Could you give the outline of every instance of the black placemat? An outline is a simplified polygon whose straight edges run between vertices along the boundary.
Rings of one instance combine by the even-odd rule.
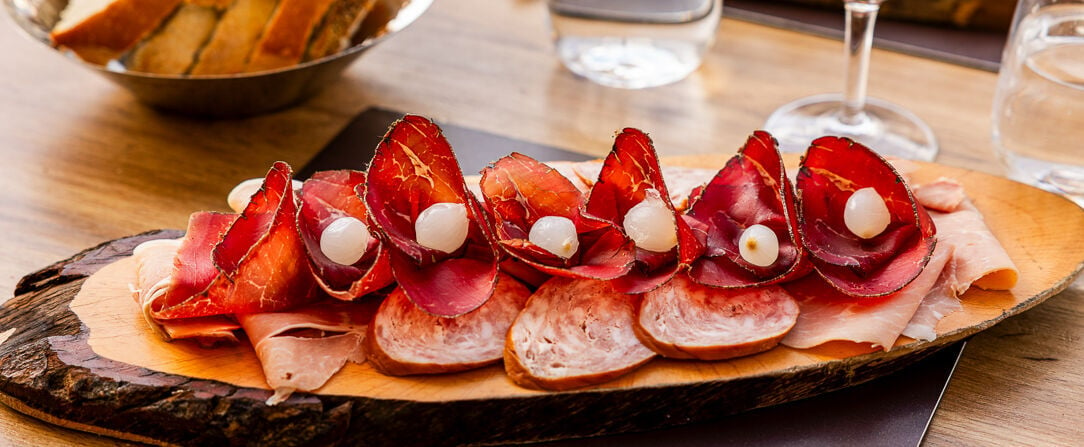
[[[803,400],[720,418],[711,421],[651,432],[561,441],[541,444],[549,447],[626,446],[711,446],[724,445],[819,446],[858,445],[867,446],[912,446],[920,443],[964,347],[962,342],[951,346],[896,373],[853,387]],[[318,170],[343,169],[363,169],[371,159],[376,146],[388,128],[403,113],[380,109],[368,109],[358,116],[298,173],[297,177],[306,178]],[[514,151],[545,161],[562,160],[577,161],[591,158],[581,154],[452,125],[441,124],[443,131],[455,150],[464,173],[476,173],[491,161]]]
[[[997,71],[1007,36],[1006,32],[959,29],[946,26],[939,26],[880,18],[875,25],[874,45],[883,48],[991,71]],[[799,5],[759,0],[725,0],[724,15],[737,19],[838,38],[842,37],[844,25],[844,13],[842,7],[837,11]],[[842,46],[839,64],[842,71]]]

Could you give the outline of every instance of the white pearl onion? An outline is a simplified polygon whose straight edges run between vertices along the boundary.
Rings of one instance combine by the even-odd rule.
[[[887,228],[891,221],[891,216],[883,199],[872,186],[855,191],[847,200],[844,212],[844,223],[851,232],[861,238],[866,239],[872,238],[880,234]]]
[[[372,237],[364,223],[356,218],[348,216],[336,219],[323,230],[320,237],[320,250],[327,258],[336,263],[344,265],[352,265],[359,261],[365,253]]]
[[[228,195],[227,200],[228,205],[234,212],[241,213],[246,208],[252,197],[260,188],[265,178],[253,178],[241,182],[232,189]],[[292,180],[292,188],[296,191],[300,190],[303,183],[298,180]]]
[[[462,246],[468,234],[469,224],[465,205],[460,203],[435,203],[420,213],[415,223],[416,241],[424,247],[449,253],[454,252]]]
[[[644,200],[629,209],[624,218],[624,225],[627,235],[633,240],[637,247],[654,252],[667,252],[677,245],[677,231],[674,213],[666,206],[657,190],[649,189]]]
[[[759,224],[755,224],[745,229],[739,239],[739,252],[742,258],[748,262],[757,266],[763,267],[767,267],[775,263],[779,256],[779,243],[778,238],[775,232],[766,226]]]
[[[564,259],[570,258],[578,249],[579,245],[577,232],[574,223],[569,218],[558,216],[544,216],[537,220],[532,226],[529,232],[528,241]]]

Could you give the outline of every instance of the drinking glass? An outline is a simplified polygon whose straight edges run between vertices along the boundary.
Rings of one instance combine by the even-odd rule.
[[[784,105],[770,115],[763,127],[779,140],[781,150],[785,152],[803,152],[814,139],[827,135],[844,136],[860,142],[881,154],[901,158],[930,161],[937,155],[938,145],[932,130],[914,114],[899,106],[882,100],[867,98],[868,68],[875,20],[882,0],[846,0],[845,5],[846,14],[845,37],[845,57],[846,65],[845,88],[843,94],[823,94],[800,99]]]
[[[995,150],[1013,179],[1065,195],[1084,207],[1084,0],[1019,0],[1003,55],[993,110],[993,137]]]
[[[634,89],[664,85],[682,80],[699,67],[704,55],[712,45],[721,16],[722,0],[547,0],[549,16],[558,55],[563,64],[573,72],[599,84],[614,87]]]

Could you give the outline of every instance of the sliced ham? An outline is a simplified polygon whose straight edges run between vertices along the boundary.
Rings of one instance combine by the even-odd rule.
[[[911,321],[924,297],[930,292],[951,255],[952,250],[948,244],[938,246],[926,267],[917,278],[899,291],[884,297],[854,297],[843,294],[817,275],[808,275],[801,280],[784,285],[785,289],[798,299],[800,311],[797,322],[781,343],[794,348],[810,348],[831,341],[841,340],[859,343],[869,343],[886,351],[892,347],[898,337]]]
[[[408,115],[392,125],[377,147],[369,168],[367,181],[363,196],[378,237],[391,251],[391,268],[396,281],[413,302],[428,312],[442,316],[454,316],[464,314],[481,306],[492,294],[497,276],[498,252],[494,235],[475,196],[468,191],[463,175],[450,145],[437,125],[423,117]],[[467,236],[462,245],[450,253],[422,245],[416,239],[415,224],[422,212],[437,203],[458,204],[466,210]]]
[[[583,213],[584,196],[570,181],[554,169],[525,155],[514,153],[496,161],[483,171],[480,183],[488,214],[492,219],[498,243],[505,252],[528,266],[550,275],[597,279],[614,279],[627,274],[634,259],[633,245],[618,229],[607,221]],[[529,238],[531,229],[539,219],[551,216],[569,219],[575,229],[579,248],[567,258],[557,255],[534,243]]]
[[[367,326],[379,304],[379,300],[364,300],[357,302],[328,301],[315,303],[287,312],[263,313],[237,315],[240,322],[254,347],[263,369],[267,383],[275,392],[267,401],[268,405],[274,405],[285,400],[295,391],[312,391],[320,388],[349,361],[360,363],[365,361],[362,344]]]
[[[636,225],[648,226],[653,224],[626,221],[626,217],[633,208],[648,200],[659,202],[665,207],[674,225],[676,245],[667,251],[656,251],[636,246],[634,263],[629,273],[614,280],[614,285],[617,290],[627,293],[642,293],[653,289],[666,282],[680,269],[685,267],[695,258],[701,249],[700,244],[686,221],[679,216],[670,198],[670,194],[663,177],[657,154],[648,135],[637,129],[626,128],[616,136],[613,148],[605,160],[597,181],[592,187],[586,203],[586,213],[612,223],[624,232]]]
[[[955,294],[962,295],[971,285],[990,290],[1008,290],[1015,286],[1019,275],[1018,270],[1004,248],[987,226],[981,213],[968,201],[963,201],[957,211],[949,213],[930,213],[937,226],[939,243],[951,244],[955,248],[956,285]]]
[[[370,240],[363,255],[353,265],[345,265],[334,262],[322,252],[320,240],[325,229],[338,219],[352,217],[363,223],[368,223],[368,213],[364,203],[355,191],[364,186],[366,176],[364,172],[347,170],[317,172],[303,184],[297,220],[300,233],[307,249],[308,258],[317,282],[324,291],[334,298],[349,300],[374,292],[390,285],[393,281],[388,251],[376,237]]]
[[[930,210],[945,212],[951,212],[956,210],[962,205],[966,198],[963,186],[957,180],[942,177],[934,182],[918,185],[913,190],[915,199],[923,206]]]
[[[504,353],[506,372],[515,383],[528,388],[555,390],[562,390],[587,386],[607,382],[627,373],[652,359],[656,354],[639,341],[633,329],[636,296],[617,292],[608,281],[554,277],[542,286],[533,294],[509,331]]]
[[[434,374],[468,370],[499,362],[502,357],[506,335],[515,318],[523,308],[530,294],[527,287],[507,275],[500,275],[493,295],[484,305],[468,313],[454,318],[439,317],[425,312],[413,304],[400,289],[393,291],[382,303],[368,330],[365,345],[369,361],[378,372],[391,375]]]
[[[942,318],[962,308],[962,304],[957,295],[956,272],[956,260],[955,256],[946,263],[937,281],[923,299],[911,320],[901,334],[919,340],[931,341],[937,337],[936,326]]]
[[[235,332],[241,327],[230,318],[222,316],[201,317],[175,320],[159,320],[152,317],[151,310],[158,301],[163,299],[172,282],[175,260],[183,240],[164,239],[144,242],[135,248],[133,254],[137,264],[137,278],[133,293],[134,298],[140,306],[142,314],[149,327],[165,341],[184,339],[194,340],[202,346],[209,347],[222,343],[232,344],[239,342]]]
[[[691,264],[690,277],[699,283],[715,287],[744,287],[773,284],[796,278],[809,271],[808,255],[799,238],[795,195],[774,138],[766,132],[757,131],[750,137],[742,148],[693,199],[693,203],[685,216],[705,249]],[[757,265],[742,257],[739,243],[745,231],[756,225],[767,227],[775,236],[778,242],[777,260],[766,266]]]
[[[917,204],[907,183],[886,160],[867,147],[846,138],[822,137],[813,142],[802,161],[796,183],[799,198],[799,225],[803,244],[809,252],[817,272],[830,284],[847,295],[870,297],[892,294],[904,287],[922,273],[934,249],[936,229],[925,208]],[[890,217],[888,227],[868,240],[851,232],[844,221],[844,208],[854,192],[871,187],[884,202]]]
[[[795,324],[799,311],[797,303],[789,293],[777,286],[736,289],[717,289],[698,284],[680,273],[663,286],[644,294],[638,312],[635,329],[643,342],[661,355],[673,358],[692,358],[704,360],[719,360],[758,353],[773,348]]]

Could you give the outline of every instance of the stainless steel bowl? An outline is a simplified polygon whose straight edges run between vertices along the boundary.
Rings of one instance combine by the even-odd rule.
[[[63,54],[52,46],[49,34],[69,0],[3,0],[6,8],[20,28],[33,39],[40,42],[50,49],[102,75],[133,93],[138,100],[155,107],[185,114],[212,117],[239,117],[255,115],[281,109],[297,103],[313,95],[337,77],[345,68],[365,51],[410,25],[427,10],[433,0],[380,0],[362,25],[359,35],[371,36],[338,54],[286,68],[254,73],[209,76],[163,75],[117,70],[104,66],[87,63],[72,54]]]

